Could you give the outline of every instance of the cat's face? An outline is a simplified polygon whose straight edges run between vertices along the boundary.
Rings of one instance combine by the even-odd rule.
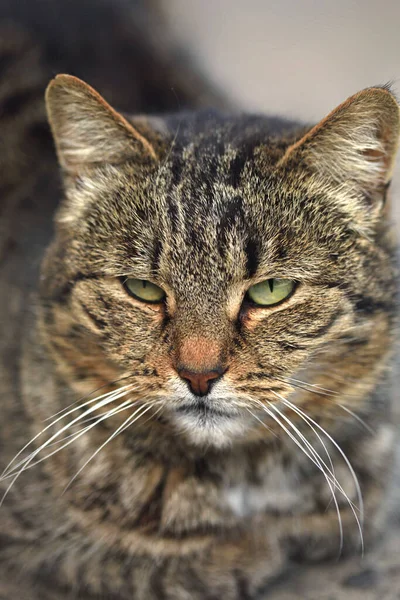
[[[195,443],[221,446],[267,433],[263,426],[265,410],[291,396],[300,372],[307,373],[309,385],[311,374],[331,360],[331,348],[360,330],[367,339],[376,331],[376,314],[359,318],[361,303],[390,297],[392,274],[387,255],[374,242],[374,231],[379,227],[383,189],[389,178],[398,132],[398,107],[388,91],[377,89],[361,94],[295,145],[290,138],[268,139],[268,121],[262,119],[183,116],[175,138],[177,121],[135,120],[129,124],[83,84],[63,76],[50,87],[48,106],[61,164],[66,170],[67,199],[59,212],[58,234],[45,262],[42,288],[49,339],[63,338],[57,352],[72,384],[126,377],[133,397],[154,407],[166,422]]]

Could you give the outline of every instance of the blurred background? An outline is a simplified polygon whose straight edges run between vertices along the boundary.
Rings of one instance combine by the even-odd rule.
[[[163,11],[169,28],[182,47],[189,51],[213,82],[230,96],[239,107],[255,111],[275,113],[313,123],[317,121],[350,95],[368,86],[392,82],[394,91],[400,96],[400,0],[300,0],[269,0],[162,0]],[[393,189],[400,196],[400,169],[398,166]],[[400,198],[393,208],[400,228]]]

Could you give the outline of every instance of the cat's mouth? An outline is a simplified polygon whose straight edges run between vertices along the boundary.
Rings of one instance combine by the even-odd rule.
[[[238,439],[249,427],[248,418],[240,411],[220,406],[214,399],[201,398],[191,402],[185,402],[173,409],[173,420],[176,426],[196,445],[214,446],[221,448],[230,444],[234,439]]]
[[[213,404],[202,399],[194,403],[181,405],[175,409],[177,413],[183,414],[189,416],[194,416],[207,418],[208,417],[217,417],[234,418],[235,415],[229,412],[216,408]]]

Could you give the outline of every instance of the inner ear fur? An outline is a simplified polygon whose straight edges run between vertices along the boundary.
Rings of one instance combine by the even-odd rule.
[[[385,189],[391,178],[399,140],[400,126],[399,107],[394,95],[386,88],[375,87],[366,89],[352,96],[334,110],[297,142],[289,147],[279,164],[281,166],[292,164],[302,165],[314,174],[339,185],[351,183],[352,187],[357,186],[362,193],[372,196],[376,191]]]
[[[132,158],[152,160],[157,159],[155,150],[151,143],[142,135],[133,126],[126,118],[116,111],[104,100],[100,94],[87,84],[74,76],[62,74],[58,76],[50,82],[46,91],[46,104],[48,116],[57,151],[59,162],[63,169],[74,172],[78,171],[82,167],[101,163],[116,164],[123,162]]]

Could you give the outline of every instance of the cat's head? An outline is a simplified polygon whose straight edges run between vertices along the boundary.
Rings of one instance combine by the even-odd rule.
[[[385,354],[395,294],[390,245],[384,230],[384,203],[399,136],[399,109],[393,95],[385,88],[369,88],[350,98],[314,128],[295,132],[294,126],[262,117],[238,116],[225,117],[211,113],[180,114],[163,118],[125,117],[113,110],[91,87],[71,76],[59,76],[50,84],[47,94],[48,113],[65,182],[65,198],[57,214],[57,234],[44,263],[41,291],[45,336],[70,385],[87,390],[121,378],[135,400],[153,406],[166,424],[195,443],[221,445],[268,435],[263,423],[282,403],[304,393],[314,412],[330,410],[336,398],[309,394],[322,387],[336,393],[337,381],[326,376],[331,373],[341,382],[352,379],[351,393],[361,399]]]

